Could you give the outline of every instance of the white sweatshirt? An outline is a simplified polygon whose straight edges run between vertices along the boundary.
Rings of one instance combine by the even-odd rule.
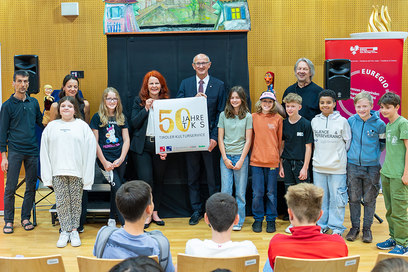
[[[42,135],[40,152],[41,172],[41,177],[45,186],[52,186],[52,176],[75,176],[83,179],[84,186],[83,189],[90,190],[94,181],[94,174],[96,154],[96,140],[94,135],[87,123],[79,119],[72,122],[66,122],[59,119],[50,122],[44,130]]]
[[[340,115],[339,111],[335,111],[327,117],[322,114],[318,114],[312,119],[311,124],[313,132],[315,148],[313,155],[313,170],[319,173],[332,174],[346,174],[347,158],[347,150],[349,149],[351,141],[351,129],[346,119]]]

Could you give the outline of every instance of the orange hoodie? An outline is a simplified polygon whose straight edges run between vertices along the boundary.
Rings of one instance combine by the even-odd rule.
[[[283,122],[281,116],[277,114],[272,114],[254,113],[252,114],[253,124],[253,136],[252,149],[250,161],[250,166],[264,167],[275,168],[279,167],[280,157],[281,152],[280,151],[282,140],[282,130]]]

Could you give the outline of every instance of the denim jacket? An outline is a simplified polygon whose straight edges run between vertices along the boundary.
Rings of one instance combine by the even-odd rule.
[[[351,128],[352,136],[351,144],[347,154],[348,162],[360,166],[378,166],[381,153],[385,148],[385,138],[386,126],[384,122],[380,119],[379,112],[371,110],[371,117],[365,122],[356,114],[352,116],[347,120]]]

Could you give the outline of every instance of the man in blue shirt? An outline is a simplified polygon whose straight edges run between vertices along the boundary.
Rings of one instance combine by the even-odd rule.
[[[36,123],[43,130],[42,117],[38,101],[34,98],[29,97],[26,92],[29,85],[29,75],[27,71],[19,70],[14,73],[12,85],[16,92],[3,104],[0,113],[0,151],[2,156],[1,169],[4,173],[8,173],[4,195],[4,217],[5,225],[2,231],[6,234],[13,234],[15,193],[22,163],[24,161],[26,186],[21,213],[21,223],[24,229],[28,231],[35,228],[30,221],[31,212],[35,198],[35,190],[37,179],[37,170],[39,149],[35,132],[35,127]],[[8,157],[6,154],[8,146]]]

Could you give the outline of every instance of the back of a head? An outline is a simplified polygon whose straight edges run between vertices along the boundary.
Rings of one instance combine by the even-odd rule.
[[[375,267],[373,268],[372,272],[403,272],[408,271],[408,264],[404,259],[400,258],[388,258],[390,259],[385,259],[377,263]]]
[[[118,190],[116,194],[116,199],[117,207],[119,211],[122,215],[125,220],[129,222],[134,222],[140,219],[145,211],[146,207],[152,203],[151,187],[144,181],[137,180],[135,181],[130,181],[122,185]]]
[[[109,272],[164,272],[164,271],[160,265],[153,259],[148,257],[149,256],[137,256],[139,257],[134,257],[126,259],[121,262],[110,269]]]
[[[210,223],[213,229],[218,232],[223,232],[228,230],[234,222],[236,216],[238,212],[238,206],[235,198],[230,195],[226,193],[215,193],[207,200],[206,205],[206,212]]]
[[[289,187],[285,196],[287,203],[288,208],[290,208],[298,220],[302,223],[314,223],[318,220],[320,213],[322,205],[323,197],[324,192],[323,189],[312,184],[306,183],[301,183]]]

